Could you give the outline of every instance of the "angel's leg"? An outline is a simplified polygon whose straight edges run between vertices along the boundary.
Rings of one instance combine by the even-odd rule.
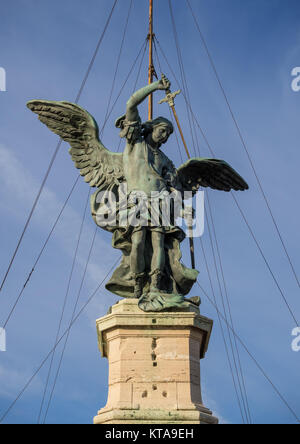
[[[152,240],[153,254],[151,264],[151,277],[152,275],[151,284],[151,291],[155,291],[160,290],[160,283],[164,268],[165,264],[165,260],[164,241],[165,235],[160,232],[152,231]]]
[[[137,231],[132,234],[132,248],[130,257],[131,273],[135,274],[139,274],[144,272],[145,270],[145,263],[144,254],[146,234],[146,230],[147,229],[143,228],[141,230]]]
[[[143,279],[145,268],[145,260],[144,255],[146,235],[146,229],[142,228],[141,230],[137,231],[132,234],[132,246],[130,258],[130,263],[131,273],[135,280],[135,286],[134,295],[137,299],[142,295],[143,283]]]

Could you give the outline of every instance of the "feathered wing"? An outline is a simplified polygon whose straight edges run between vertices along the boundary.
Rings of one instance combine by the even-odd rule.
[[[99,131],[97,123],[91,115],[85,110],[79,106],[66,101],[60,102],[41,100],[33,100],[27,103],[28,108],[39,116],[39,120],[46,125],[52,131],[64,140],[69,143],[71,147],[69,151],[76,167],[80,170],[80,173],[91,187],[96,187],[101,190],[119,184],[125,180],[123,169],[123,158],[122,154],[111,152],[105,148],[99,139]]]
[[[243,191],[249,188],[248,184],[244,180],[229,164],[222,160],[217,159],[199,158],[193,158],[180,166],[177,171],[178,175],[178,179],[182,187],[183,191],[193,191],[194,193],[198,191],[199,187],[209,187],[213,189],[220,190],[228,192],[232,190],[239,191]]]

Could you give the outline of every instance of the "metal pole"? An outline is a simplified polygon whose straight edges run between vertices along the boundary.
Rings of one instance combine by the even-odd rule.
[[[148,36],[149,42],[149,65],[148,78],[148,82],[150,85],[153,81],[153,35],[154,37],[153,30],[153,0],[149,0],[149,32]],[[152,120],[153,118],[153,95],[151,94],[149,95],[148,104],[148,120]]]
[[[166,97],[159,102],[160,104],[164,102],[167,102],[172,110],[175,119],[177,124],[178,129],[180,133],[185,149],[188,159],[192,158],[191,157],[184,137],[175,108],[174,101],[175,97],[180,93],[180,90],[173,93],[172,93],[170,89],[166,89]],[[192,224],[193,223],[189,222],[189,240],[190,248],[191,260],[192,268],[195,269],[195,257],[194,242],[192,230]]]

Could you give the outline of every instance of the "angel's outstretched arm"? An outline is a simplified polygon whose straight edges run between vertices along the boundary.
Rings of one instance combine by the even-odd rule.
[[[142,88],[134,93],[127,102],[126,113],[126,120],[131,121],[137,121],[139,118],[138,107],[146,98],[149,95],[155,91],[160,90],[165,90],[170,88],[170,83],[168,79],[162,74],[162,79],[156,82],[150,84]]]

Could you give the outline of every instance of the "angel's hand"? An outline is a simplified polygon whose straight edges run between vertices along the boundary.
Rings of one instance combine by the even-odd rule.
[[[158,89],[161,90],[169,90],[171,86],[171,84],[168,78],[163,74],[162,75],[161,80],[158,81]]]

